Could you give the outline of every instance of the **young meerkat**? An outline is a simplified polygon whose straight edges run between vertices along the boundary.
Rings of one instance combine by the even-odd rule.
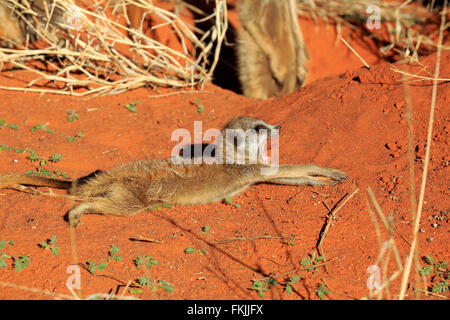
[[[295,165],[278,165],[275,171],[264,172],[271,167],[266,163],[246,161],[242,164],[228,163],[175,164],[172,158],[164,160],[142,160],[124,164],[106,171],[97,171],[85,177],[72,181],[66,181],[50,178],[25,175],[7,175],[0,178],[0,189],[18,185],[44,186],[67,189],[69,194],[87,199],[86,201],[74,206],[68,213],[69,224],[73,227],[80,225],[81,216],[86,213],[91,213],[121,216],[130,216],[149,208],[164,204],[183,205],[216,202],[235,195],[256,183],[268,183],[294,185],[334,185],[348,179],[342,171],[318,166],[313,164]],[[259,149],[261,141],[254,139],[253,135],[259,135],[263,129],[272,135],[271,131],[278,131],[280,127],[271,125],[261,120],[248,117],[243,117],[232,120],[222,131],[223,135],[230,135],[228,129],[237,129],[239,136],[245,129],[250,131],[240,142],[233,137],[224,143],[225,149],[230,147],[236,150],[243,141],[251,144],[246,149]],[[267,133],[263,137],[267,140]]]
[[[39,34],[36,29],[45,29],[48,22],[49,29],[46,29],[47,32],[56,30],[57,24],[65,24],[65,12],[61,7],[57,6],[55,0],[29,0],[26,2],[19,0],[0,0],[0,20],[1,24],[0,31],[0,46],[12,47],[24,45],[27,43],[33,43],[39,39]],[[35,14],[30,14],[28,5]],[[41,25],[38,28],[37,24]]]
[[[265,99],[274,96],[279,96],[291,93],[297,90],[303,85],[307,73],[306,62],[309,58],[298,21],[296,7],[296,0],[240,0],[238,11],[241,27],[238,33],[237,52],[239,71],[239,77],[244,95],[249,97]]]

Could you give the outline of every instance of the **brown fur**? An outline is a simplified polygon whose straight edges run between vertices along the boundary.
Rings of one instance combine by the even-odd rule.
[[[64,10],[56,6],[53,8],[54,0],[27,0],[31,7],[31,8],[37,15],[33,16],[25,12],[21,8],[17,7],[13,8],[13,3],[7,0],[0,0],[0,21],[1,25],[0,30],[0,45],[9,47],[20,46],[37,41],[39,36],[35,29],[37,26],[36,21],[42,29],[48,22],[47,12],[51,14],[48,32],[55,32],[57,29],[57,24],[64,24]]]
[[[285,95],[298,90],[304,82],[307,72],[305,64],[309,58],[297,18],[296,7],[296,0],[239,0],[239,17],[242,25],[238,35],[238,50],[239,75],[244,95],[255,98],[265,99],[269,97]]]
[[[104,172],[98,171],[91,175],[71,182],[33,176],[19,175],[7,175],[0,178],[0,188],[5,188],[19,184],[39,186],[49,186],[58,188],[69,189],[69,194],[92,199],[75,206],[67,213],[71,227],[79,225],[81,217],[84,213],[92,213],[125,216],[133,215],[148,208],[163,204],[186,205],[220,201],[227,197],[235,195],[255,183],[269,183],[295,185],[333,185],[347,178],[345,174],[338,170],[320,167],[314,164],[300,165],[279,165],[277,174],[265,175],[260,170],[268,166],[260,163],[252,164],[174,164],[171,159],[166,160],[143,160],[124,164]],[[244,128],[252,123],[256,126],[263,124],[272,127],[261,120],[246,117],[230,122],[234,128]]]

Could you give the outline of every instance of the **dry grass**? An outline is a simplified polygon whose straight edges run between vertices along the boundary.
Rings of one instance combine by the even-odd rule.
[[[426,290],[426,284],[424,285],[425,289],[419,288],[420,284],[419,279],[419,272],[421,268],[419,261],[419,239],[418,235],[420,226],[426,186],[430,154],[438,85],[439,81],[448,81],[448,79],[439,78],[442,46],[444,32],[449,26],[446,22],[447,4],[447,0],[445,0],[443,8],[441,12],[441,24],[439,30],[439,38],[437,44],[437,54],[434,75],[431,77],[425,77],[411,74],[398,68],[392,70],[402,74],[405,87],[405,91],[406,111],[405,116],[407,121],[408,139],[408,153],[409,173],[410,195],[410,210],[413,223],[412,234],[412,240],[410,246],[410,251],[403,266],[395,244],[393,231],[394,229],[393,223],[387,219],[382,212],[370,188],[368,190],[369,197],[378,215],[389,234],[389,241],[382,242],[379,224],[369,202],[367,204],[368,210],[375,225],[375,232],[377,236],[380,248],[380,253],[375,266],[379,263],[383,263],[383,282],[379,288],[369,293],[369,298],[375,296],[379,299],[384,298],[397,298],[402,301],[406,296],[409,287],[411,270],[414,264],[415,271],[414,284],[415,298],[420,300],[420,293],[434,294]],[[413,146],[414,134],[412,122],[412,104],[408,82],[412,78],[416,78],[421,81],[426,80],[432,80],[433,82],[430,111],[428,126],[424,165],[418,203],[416,203],[413,152]],[[388,252],[393,251],[398,269],[389,277],[387,277],[387,268],[389,261],[389,255],[385,255],[386,251]],[[389,289],[389,283],[401,274],[402,276],[398,295],[391,296]],[[448,298],[441,295],[435,295],[444,298]]]
[[[412,265],[413,259],[418,242],[419,241],[418,236],[421,217],[424,200],[424,197],[427,179],[428,170],[430,155],[430,150],[432,138],[432,134],[434,119],[434,115],[436,103],[438,79],[439,79],[441,54],[443,38],[443,34],[446,26],[447,0],[445,0],[443,9],[441,13],[441,23],[439,35],[438,46],[434,76],[432,91],[429,122],[427,133],[427,140],[426,145],[424,165],[418,205],[417,206],[417,213],[411,212],[414,219],[413,234],[413,238],[409,254],[405,265],[405,269],[403,273],[402,282],[399,295],[400,300],[404,299],[406,292]]]
[[[300,15],[306,16],[310,17],[316,21],[320,19],[324,21],[328,24],[335,24],[338,31],[338,35],[337,39],[341,38],[341,34],[342,26],[347,26],[354,30],[363,30],[366,34],[380,45],[379,49],[382,55],[386,55],[392,52],[401,51],[406,61],[416,61],[420,50],[429,52],[437,50],[437,43],[427,35],[420,32],[418,26],[429,19],[433,16],[428,9],[412,3],[412,0],[402,1],[384,1],[362,0],[358,1],[348,0],[298,0],[298,8]],[[381,30],[371,30],[367,27],[366,23],[368,19],[374,12],[368,12],[368,8],[374,5],[378,6],[381,19],[382,29],[388,32],[381,32]],[[443,49],[449,50],[450,46],[442,46]]]
[[[198,30],[190,22],[194,21],[182,1],[175,1],[173,10],[166,10],[144,0],[115,0],[116,7],[105,11],[106,0],[95,0],[90,2],[69,0],[55,0],[55,6],[67,13],[76,2],[79,12],[66,19],[76,28],[68,28],[69,25],[49,26],[48,22],[40,23],[34,18],[35,25],[28,24],[42,39],[36,44],[28,44],[23,47],[12,49],[0,48],[0,66],[3,70],[14,68],[24,69],[31,73],[33,80],[27,82],[25,87],[1,87],[8,90],[32,91],[68,94],[77,96],[114,94],[145,86],[180,88],[201,86],[210,79],[217,63],[227,27],[227,13],[225,0],[215,0],[216,7],[214,13],[202,19],[212,21],[212,28],[205,32]],[[170,28],[173,37],[179,44],[180,49],[176,50],[150,37],[147,33],[127,27],[128,18],[124,10],[117,10],[131,4],[144,8],[149,16],[159,23],[151,26],[151,32],[157,32],[159,28]],[[18,0],[6,0],[20,17],[26,14],[35,15],[34,11]],[[49,21],[56,8],[48,8],[44,21]]]

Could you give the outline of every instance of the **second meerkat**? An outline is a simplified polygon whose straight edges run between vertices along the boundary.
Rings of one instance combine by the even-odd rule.
[[[297,90],[303,85],[307,72],[306,63],[309,58],[304,42],[302,33],[299,25],[296,4],[296,0],[239,0],[238,5],[238,10],[241,28],[238,33],[237,50],[240,83],[245,96],[264,99],[274,96],[279,96],[291,93]]]
[[[32,43],[38,40],[40,35],[38,29],[42,30],[44,29],[48,32],[58,32],[58,29],[66,23],[66,13],[64,7],[59,6],[57,2],[53,0],[29,0],[25,2],[18,0],[0,0],[0,45],[8,47],[21,46],[27,43]]]
[[[48,186],[57,188],[68,189],[69,194],[86,199],[86,201],[74,206],[68,213],[69,222],[72,227],[80,224],[82,215],[86,213],[92,213],[121,216],[130,216],[149,208],[163,204],[172,204],[177,205],[196,204],[220,201],[225,198],[235,195],[256,183],[268,183],[294,185],[335,185],[348,177],[343,172],[335,169],[321,167],[313,164],[297,165],[278,165],[276,172],[265,172],[271,165],[260,163],[251,164],[247,161],[243,164],[183,164],[176,164],[170,159],[165,160],[142,160],[124,164],[106,171],[97,171],[90,175],[73,181],[67,181],[36,176],[22,175],[8,175],[0,177],[0,188],[5,188],[17,185]],[[270,125],[262,120],[248,117],[243,117],[231,120],[222,132],[226,135],[226,129],[236,129],[238,135],[244,132],[251,132],[241,139],[229,139],[225,136],[226,148],[231,147],[236,150],[239,143],[248,143],[247,149],[258,149],[260,141],[251,136],[257,134],[262,130],[271,131],[278,131],[280,126]],[[267,135],[262,135],[263,139],[267,139]]]

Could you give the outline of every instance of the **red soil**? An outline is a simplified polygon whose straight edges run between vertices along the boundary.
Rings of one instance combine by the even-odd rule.
[[[75,203],[70,200],[28,194],[11,190],[0,190],[0,240],[14,240],[14,246],[6,245],[0,252],[16,257],[24,255],[32,258],[27,268],[15,271],[12,258],[6,258],[6,268],[0,268],[0,299],[54,299],[43,291],[71,295],[65,284],[69,276],[66,272],[68,265],[106,262],[112,244],[120,249],[121,261],[110,261],[104,271],[97,271],[96,276],[81,267],[81,296],[111,292],[146,299],[260,299],[252,288],[252,280],[261,280],[272,274],[279,283],[265,292],[265,299],[318,299],[315,292],[319,283],[326,282],[330,292],[325,299],[348,299],[368,296],[366,268],[376,263],[380,248],[367,207],[367,188],[371,187],[385,215],[392,215],[395,224],[394,238],[403,264],[410,248],[412,221],[410,211],[408,149],[405,94],[399,74],[392,71],[390,64],[383,62],[373,65],[379,59],[359,43],[355,48],[373,66],[368,70],[361,67],[361,62],[340,42],[334,48],[335,34],[332,27],[318,39],[313,33],[304,31],[315,26],[311,22],[301,21],[311,59],[308,86],[288,96],[260,101],[249,99],[210,84],[204,91],[153,98],[148,96],[157,94],[146,88],[114,96],[84,99],[66,96],[0,91],[0,119],[20,127],[16,130],[6,127],[0,130],[0,144],[18,148],[29,148],[45,159],[56,153],[63,155],[62,161],[43,165],[51,172],[61,170],[73,178],[88,174],[97,169],[108,169],[124,162],[145,158],[167,158],[176,142],[170,140],[171,134],[177,127],[192,130],[195,119],[203,121],[203,129],[220,128],[233,117],[243,115],[258,117],[283,126],[280,142],[280,163],[314,163],[343,170],[349,175],[349,181],[335,187],[305,187],[262,185],[253,186],[232,200],[241,207],[222,203],[168,208],[141,213],[132,217],[89,215],[83,216],[83,225],[75,229],[75,247],[71,243],[70,229],[63,216]],[[448,179],[449,172],[448,125],[450,86],[449,82],[438,85],[430,164],[419,236],[421,256],[432,255],[437,261],[449,260]],[[413,155],[417,199],[421,180],[432,89],[431,81],[411,83],[414,133]],[[319,233],[325,225],[328,211],[323,202],[332,208],[346,195],[352,194],[359,187],[359,191],[339,211],[323,242],[323,251],[328,263],[326,272],[321,266],[316,273],[301,269],[300,261],[316,250]],[[4,150],[0,154],[1,174],[18,173],[36,169],[39,165],[26,158],[30,154]],[[143,288],[141,293],[124,292],[124,287],[131,279],[133,286],[141,275],[156,281],[162,280],[172,284],[173,292]],[[139,271],[132,259],[148,255],[160,262],[149,270],[143,265]],[[26,76],[20,71],[2,73],[0,85],[17,85],[16,78]],[[58,257],[40,247],[40,242],[57,236]],[[442,52],[441,78],[450,78],[450,52]],[[302,276],[289,295],[284,289],[285,279],[296,274]],[[420,59],[431,74],[436,61],[436,54]],[[33,126],[45,123],[54,133],[39,130],[31,132]],[[407,65],[396,65],[412,73],[418,72],[422,67]],[[399,276],[391,285],[392,297],[399,293]],[[136,114],[127,110],[126,104],[139,100]],[[131,241],[138,236],[159,240],[160,243]],[[393,274],[397,269],[391,254],[387,275]],[[69,123],[67,110],[74,110],[80,117]],[[217,242],[237,237],[248,239],[221,244]],[[204,105],[204,113],[198,113],[195,98]],[[66,140],[81,132],[83,136],[70,143]],[[11,284],[42,290],[36,293]],[[389,238],[386,231],[381,227],[383,242]],[[407,298],[414,298],[414,293],[410,285]],[[196,248],[196,253],[185,253],[186,248]],[[295,240],[277,239],[295,235]],[[270,239],[251,239],[262,236],[274,237]],[[209,232],[201,232],[204,226],[209,226]],[[426,299],[440,299],[434,295]]]

